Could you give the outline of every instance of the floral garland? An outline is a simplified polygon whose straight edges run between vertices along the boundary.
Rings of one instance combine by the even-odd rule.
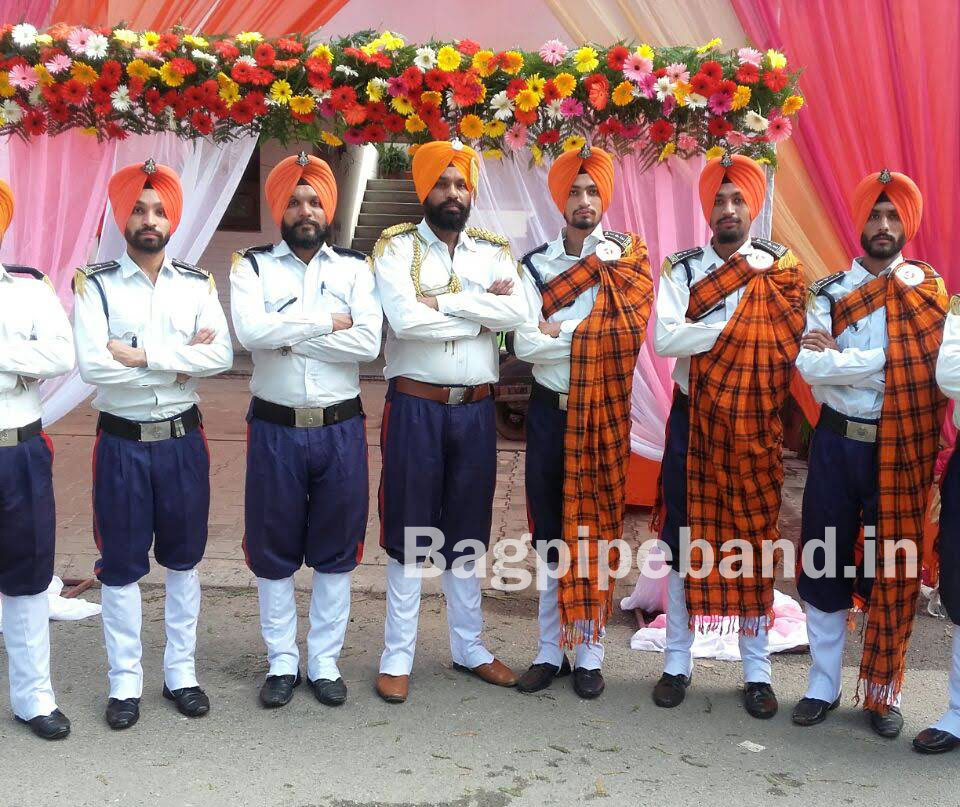
[[[718,38],[701,47],[583,46],[572,51],[555,39],[534,52],[485,50],[472,40],[414,45],[391,33],[362,32],[327,44],[311,45],[305,36],[268,39],[253,31],[230,37],[206,37],[175,30],[164,33],[57,25],[42,33],[27,23],[0,26],[0,133],[28,138],[78,128],[104,139],[122,139],[131,134],[171,132],[182,138],[210,137],[221,142],[251,133],[267,138],[321,142],[329,146],[403,141],[412,144],[458,137],[493,159],[522,151],[536,163],[591,142],[621,154],[636,153],[647,166],[659,160],[736,152],[773,162],[776,144],[791,137],[793,116],[804,103],[783,53],[745,48],[724,53]]]

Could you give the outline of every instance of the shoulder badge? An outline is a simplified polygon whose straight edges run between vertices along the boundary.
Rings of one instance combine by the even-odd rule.
[[[772,255],[777,261],[785,257],[790,250],[785,246],[776,242],[766,239],[754,237],[751,241],[752,246],[767,252]]]
[[[960,295],[953,295],[950,300],[949,307],[949,313],[955,316],[960,316]]]
[[[393,238],[416,230],[417,225],[413,223],[408,222],[391,226],[383,230],[380,236],[375,244],[371,253],[371,258],[376,259],[382,257],[386,249],[387,243]]]
[[[346,257],[352,257],[360,260],[366,262],[367,256],[362,252],[348,248],[336,246],[332,246],[333,251],[337,254]]]
[[[632,243],[632,239],[630,235],[618,231],[604,230],[603,234],[606,239],[614,243],[625,253]]]
[[[809,289],[810,293],[815,296],[820,294],[829,286],[843,278],[845,273],[843,272],[838,272],[826,276],[819,279],[810,284]]]
[[[75,273],[72,285],[75,294],[82,295],[87,278],[92,278],[99,274],[119,268],[119,261],[113,260],[88,265],[78,268]]]
[[[235,251],[232,256],[231,267],[231,273],[236,269],[241,259],[247,257],[251,259],[255,273],[259,275],[259,268],[256,264],[255,260],[252,256],[259,253],[265,253],[273,249],[273,244],[267,244],[247,248]]]
[[[688,259],[702,256],[704,251],[702,247],[695,247],[671,254],[666,257],[661,268],[661,275],[671,278],[673,270],[676,266],[685,264]],[[692,273],[688,269],[687,274],[689,279]]]
[[[210,271],[203,268],[178,259],[172,259],[173,266],[185,272],[190,273],[207,280],[211,291],[216,291],[216,286],[214,276]]]

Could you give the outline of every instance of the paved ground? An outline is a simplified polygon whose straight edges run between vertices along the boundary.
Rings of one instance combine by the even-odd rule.
[[[845,661],[846,702],[824,726],[803,730],[791,725],[788,712],[803,692],[808,655],[778,657],[774,669],[782,712],[768,723],[749,719],[740,705],[738,664],[700,663],[687,701],[672,713],[655,708],[649,692],[660,671],[661,657],[629,650],[632,616],[619,613],[607,632],[606,693],[595,703],[577,700],[567,678],[537,697],[493,688],[451,669],[441,597],[425,596],[411,698],[403,707],[384,704],[371,691],[383,638],[383,573],[373,509],[363,566],[357,572],[351,623],[341,668],[350,690],[349,704],[334,711],[319,705],[305,687],[286,709],[270,713],[256,707],[256,690],[266,670],[254,588],[241,556],[245,379],[207,381],[203,389],[214,469],[210,543],[203,569],[205,587],[198,654],[199,675],[213,702],[213,713],[197,722],[183,719],[160,696],[163,637],[163,592],[153,576],[144,585],[144,664],[147,682],[140,724],[128,732],[112,733],[102,721],[107,676],[99,619],[52,624],[54,682],[60,704],[74,722],[73,737],[59,744],[42,744],[9,718],[5,654],[0,650],[0,805],[241,805],[307,807],[575,805],[596,800],[609,805],[790,804],[860,805],[957,804],[956,756],[930,759],[912,754],[907,740],[939,715],[945,700],[949,633],[943,622],[918,617],[905,696],[907,728],[902,739],[886,743],[870,733],[852,698],[859,644],[853,635]],[[58,574],[88,576],[95,556],[89,529],[89,481],[93,418],[84,406],[54,428],[59,526]],[[529,597],[488,590],[485,600],[488,646],[508,664],[524,669],[535,652],[535,602]],[[496,537],[523,532],[522,445],[500,444]],[[365,385],[372,480],[379,475],[378,431],[383,385]],[[789,462],[782,522],[784,534],[796,534],[803,466]],[[646,513],[630,513],[626,534],[635,543],[646,538]],[[307,594],[299,596],[301,648],[306,630]],[[741,746],[745,740],[763,748],[753,752]],[[85,596],[100,599],[95,587]]]

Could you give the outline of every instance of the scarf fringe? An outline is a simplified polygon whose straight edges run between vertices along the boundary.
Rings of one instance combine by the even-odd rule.
[[[563,625],[563,629],[561,643],[564,649],[574,649],[579,645],[586,643],[594,644],[598,643],[610,612],[605,605],[600,605],[597,619],[591,619],[577,620]]]
[[[859,705],[861,698],[861,691],[864,696],[863,707],[867,710],[876,712],[881,715],[887,713],[891,706],[895,705],[902,686],[902,681],[879,684],[860,678],[858,682],[855,703]]]
[[[751,637],[757,636],[765,624],[767,631],[774,625],[773,613],[767,615],[750,617],[691,615],[688,625],[690,630],[695,633],[725,635],[736,633],[742,636]]]

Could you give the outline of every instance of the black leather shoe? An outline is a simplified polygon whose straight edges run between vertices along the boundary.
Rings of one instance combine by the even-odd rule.
[[[210,710],[210,703],[208,697],[199,686],[183,688],[171,691],[164,683],[163,692],[163,698],[174,701],[180,713],[189,718],[205,716]]]
[[[652,696],[655,704],[660,707],[667,708],[672,708],[681,704],[684,700],[686,691],[692,680],[692,676],[688,676],[663,673],[654,688]]]
[[[343,704],[347,698],[347,688],[342,678],[342,676],[335,680],[321,679],[310,681],[310,684],[318,701],[329,706],[338,706]]]
[[[819,699],[803,697],[797,704],[792,715],[792,722],[800,726],[812,726],[823,722],[830,711],[835,710],[840,705],[840,697],[831,703]]]
[[[751,716],[758,719],[769,719],[776,715],[778,708],[778,702],[771,685],[764,682],[750,682],[746,684],[744,699],[746,709]]]
[[[890,706],[886,714],[882,715],[874,711],[870,711],[870,721],[871,727],[875,733],[882,737],[889,739],[896,738],[901,733],[904,723],[901,711],[898,707]]]
[[[264,708],[279,708],[289,703],[293,696],[293,690],[302,683],[299,670],[296,675],[268,675],[259,692],[259,698]]]
[[[604,691],[605,683],[600,669],[593,669],[575,668],[573,674],[573,683],[576,694],[583,699],[592,699],[598,697]]]
[[[39,737],[46,740],[57,740],[65,738],[69,735],[71,727],[70,721],[58,708],[48,715],[35,717],[29,720],[15,716],[16,720],[29,726],[34,733]]]
[[[960,738],[948,732],[931,727],[923,730],[913,739],[913,747],[917,752],[925,754],[938,754],[947,752],[952,750],[960,744]]]
[[[516,686],[519,691],[525,693],[531,693],[543,690],[549,686],[555,678],[563,677],[571,674],[571,667],[568,659],[565,655],[560,667],[546,663],[533,664],[519,679]]]
[[[140,698],[133,698],[121,699],[109,698],[105,714],[108,725],[115,730],[120,730],[132,727],[140,719],[139,706]]]

